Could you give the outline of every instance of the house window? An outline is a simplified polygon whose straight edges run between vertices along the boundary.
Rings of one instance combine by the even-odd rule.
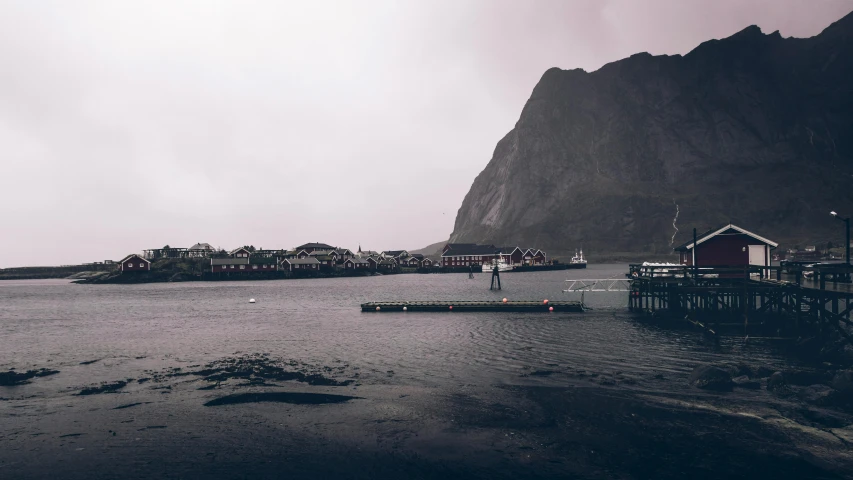
[[[128,267],[133,267],[133,264],[132,263],[128,263],[127,266]]]
[[[234,265],[230,265],[230,268],[233,269],[234,269]]]
[[[257,265],[253,265],[253,269],[258,269],[258,266]]]
[[[245,265],[240,265],[239,268],[241,269],[245,269]]]

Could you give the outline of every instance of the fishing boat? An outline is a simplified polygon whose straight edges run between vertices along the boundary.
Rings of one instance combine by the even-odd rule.
[[[495,266],[497,266],[499,272],[509,271],[513,270],[512,266],[507,263],[502,259],[497,259],[492,262],[482,264],[482,272],[492,272]]]
[[[573,269],[585,269],[587,265],[587,262],[583,255],[583,250],[577,251],[577,249],[574,256],[573,256],[568,264],[568,268]]]

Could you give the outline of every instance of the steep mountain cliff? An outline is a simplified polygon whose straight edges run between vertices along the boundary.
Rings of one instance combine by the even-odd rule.
[[[782,38],[777,31],[766,36],[754,25],[728,38],[705,42],[685,56],[654,56],[643,53],[607,65],[594,72],[552,68],[543,75],[526,104],[516,125],[498,144],[490,162],[476,178],[457,215],[450,241],[534,246],[562,253],[582,246],[586,252],[608,255],[670,253],[671,245],[687,239],[693,227],[700,229],[731,222],[787,245],[838,243],[843,240],[843,225],[827,215],[830,210],[853,215],[853,14],[848,15],[810,39]]]

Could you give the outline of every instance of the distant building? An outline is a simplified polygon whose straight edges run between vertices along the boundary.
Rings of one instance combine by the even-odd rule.
[[[280,266],[282,270],[289,271],[319,271],[320,263],[315,257],[307,257],[305,258],[287,258],[281,261]]]
[[[335,250],[336,247],[327,244],[321,243],[306,243],[295,248],[296,251],[305,250],[308,254],[316,250]]]
[[[366,259],[357,257],[355,258],[349,258],[343,261],[343,266],[345,270],[370,270],[370,262]]]
[[[122,259],[119,263],[120,272],[129,272],[150,271],[151,263],[150,261],[137,254],[131,254]]]
[[[462,244],[449,244],[444,248],[441,260],[442,266],[447,267],[481,266],[485,263],[491,263],[500,253],[498,248],[492,245]]]
[[[678,246],[674,250],[680,254],[680,262],[684,265],[694,265],[693,260],[695,256],[696,266],[742,266],[751,265],[770,266],[771,251],[777,247],[777,243],[732,224],[709,231],[698,236],[694,245],[693,240]]]
[[[186,253],[187,257],[198,258],[202,258],[207,257],[216,252],[216,249],[207,243],[197,243],[188,249]]]

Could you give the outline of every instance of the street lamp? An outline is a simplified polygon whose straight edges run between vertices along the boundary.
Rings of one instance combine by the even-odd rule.
[[[839,216],[837,212],[831,210],[830,215],[837,219],[845,222],[846,230],[845,253],[845,262],[849,267],[850,263],[850,218],[848,217],[846,218]],[[845,276],[849,276],[849,271]]]

